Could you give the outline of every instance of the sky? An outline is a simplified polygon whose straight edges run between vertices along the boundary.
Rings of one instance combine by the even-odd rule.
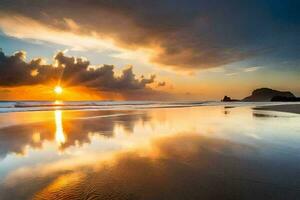
[[[61,85],[64,91],[60,98],[71,100],[95,99],[104,100],[110,99],[125,100],[217,100],[226,95],[236,98],[241,98],[249,95],[254,88],[267,87],[280,90],[289,90],[300,97],[300,37],[300,14],[298,10],[300,2],[296,0],[230,0],[226,1],[214,0],[163,0],[159,1],[141,0],[125,0],[121,1],[93,0],[76,1],[66,0],[1,0],[0,5],[0,67],[0,100],[39,100],[54,99],[58,96],[52,92],[55,85]]]

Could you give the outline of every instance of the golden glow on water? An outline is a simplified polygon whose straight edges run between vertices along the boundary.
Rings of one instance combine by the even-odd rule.
[[[63,102],[59,100],[55,100],[54,104],[57,105],[61,105]]]
[[[65,143],[66,142],[66,138],[64,134],[62,122],[62,111],[60,110],[55,110],[55,121],[56,131],[55,136],[56,142],[60,145]]]

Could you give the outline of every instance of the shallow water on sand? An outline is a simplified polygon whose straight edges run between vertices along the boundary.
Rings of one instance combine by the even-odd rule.
[[[254,110],[247,106],[233,108],[229,106],[203,106],[199,107],[136,109],[137,110],[75,111],[64,111],[60,110],[36,112],[8,113],[0,113],[0,200],[29,199],[185,199],[300,199],[300,115],[278,112]]]

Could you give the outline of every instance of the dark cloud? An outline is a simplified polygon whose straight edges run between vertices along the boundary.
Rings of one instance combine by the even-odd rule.
[[[25,62],[25,52],[20,51],[11,56],[7,56],[2,52],[0,52],[0,86],[19,86],[23,85],[46,84],[52,81],[58,82],[60,79],[64,85],[75,86],[84,86],[101,91],[108,91],[124,93],[132,91],[138,91],[142,93],[153,91],[147,86],[155,82],[155,75],[151,75],[148,79],[143,75],[139,78],[137,78],[133,71],[132,67],[127,68],[122,71],[121,75],[117,76],[115,73],[113,65],[104,65],[100,67],[92,67],[89,61],[82,58],[78,58],[66,56],[63,52],[58,52],[54,57],[54,64],[44,64],[41,58],[34,59],[29,62]]]
[[[166,86],[166,82],[164,81],[160,82],[158,82],[157,85],[158,87],[162,87]]]
[[[242,60],[261,53],[272,51],[285,47],[289,51],[289,47],[295,45],[298,41],[300,18],[298,10],[300,2],[295,0],[279,1],[260,0],[246,1],[231,0],[224,2],[216,0],[207,1],[203,0],[180,0],[175,2],[170,0],[154,1],[146,0],[142,1],[134,0],[115,1],[99,0],[73,1],[69,0],[51,1],[33,1],[29,2],[24,0],[10,1],[5,0],[0,2],[0,12],[5,15],[22,15],[39,21],[50,27],[55,27],[66,31],[72,28],[66,19],[71,19],[79,25],[80,29],[72,30],[80,34],[96,34],[114,39],[119,46],[132,49],[143,47],[155,48],[155,52],[150,59],[154,62],[186,70],[191,70],[214,67],[233,62]]]

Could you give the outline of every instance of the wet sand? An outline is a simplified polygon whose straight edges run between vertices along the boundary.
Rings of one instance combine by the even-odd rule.
[[[72,199],[86,199],[157,200],[170,199],[174,200],[191,199],[263,199],[300,199],[300,179],[299,175],[300,157],[300,114],[289,118],[283,113],[269,113],[253,111],[252,108],[260,104],[254,104],[232,108],[222,105],[179,108],[162,108],[122,110],[87,110],[75,111],[65,110],[0,113],[0,200],[43,199],[67,200]]]
[[[281,105],[265,106],[253,108],[256,110],[268,110],[272,111],[287,112],[291,113],[300,114],[300,104],[290,104],[286,105]]]

